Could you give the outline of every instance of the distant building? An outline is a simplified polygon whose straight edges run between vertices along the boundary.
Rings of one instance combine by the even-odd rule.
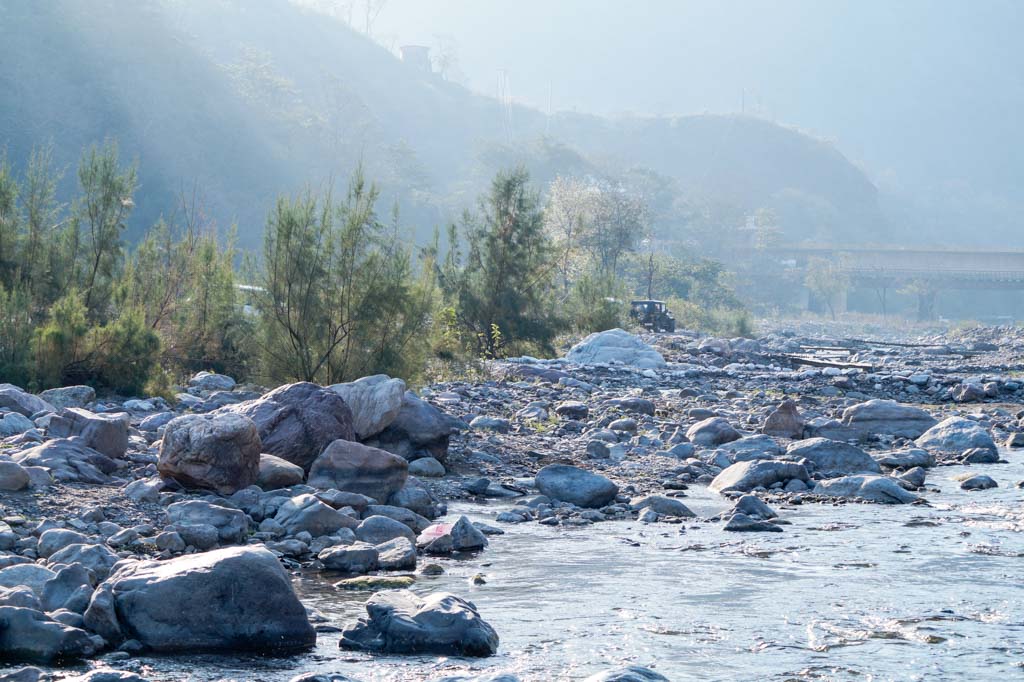
[[[432,68],[429,54],[430,50],[429,46],[417,45],[404,45],[400,47],[401,60],[413,68],[428,73],[432,72]]]

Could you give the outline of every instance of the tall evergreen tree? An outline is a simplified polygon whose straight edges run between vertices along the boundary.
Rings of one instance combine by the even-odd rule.
[[[555,265],[555,254],[545,233],[544,216],[537,193],[529,187],[529,176],[525,169],[520,168],[513,171],[499,173],[492,184],[491,191],[482,201],[478,213],[464,215],[462,237],[469,247],[464,264],[458,251],[454,250],[440,273],[443,288],[454,309],[458,324],[473,335],[479,352],[486,357],[497,357],[533,346],[543,351],[552,351],[552,342],[561,325],[549,304]]]

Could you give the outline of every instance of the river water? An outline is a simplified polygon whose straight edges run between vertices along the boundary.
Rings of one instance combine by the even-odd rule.
[[[424,680],[466,672],[513,672],[525,680],[577,680],[604,668],[627,664],[649,665],[673,680],[846,680],[867,681],[1024,679],[1024,492],[1014,485],[1024,479],[1024,454],[1003,453],[1012,463],[982,468],[1000,483],[999,489],[966,493],[950,478],[968,469],[951,467],[930,470],[929,483],[942,489],[926,495],[932,506],[804,505],[778,509],[789,523],[783,533],[736,534],[723,532],[719,523],[693,523],[682,526],[615,521],[572,530],[535,524],[505,525],[486,551],[471,559],[442,561],[446,575],[418,578],[416,592],[450,591],[473,601],[502,638],[499,655],[480,660],[422,656],[372,656],[339,651],[337,634],[321,633],[314,651],[286,658],[208,656],[141,658],[142,672],[155,680],[286,680],[302,671],[338,672],[362,680]],[[368,594],[337,591],[328,576],[313,575],[296,580],[301,597],[339,626],[361,614]],[[699,516],[710,516],[726,507],[722,499],[697,486],[685,500]],[[461,504],[451,510],[488,522],[503,507]],[[487,584],[472,585],[469,578],[480,573]]]

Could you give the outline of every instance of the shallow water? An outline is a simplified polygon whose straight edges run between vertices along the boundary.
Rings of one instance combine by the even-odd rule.
[[[636,522],[610,522],[579,529],[552,528],[533,523],[501,526],[507,534],[491,538],[491,547],[472,559],[443,561],[445,576],[419,578],[414,591],[448,590],[472,600],[502,638],[499,655],[481,660],[428,657],[376,657],[339,651],[336,633],[321,633],[314,652],[280,659],[223,656],[142,658],[143,671],[154,680],[284,680],[304,671],[340,672],[362,680],[426,680],[461,671],[509,671],[527,680],[577,680],[604,668],[628,663],[652,666],[672,680],[910,680],[1017,679],[1024,675],[1024,492],[1013,485],[1024,478],[1024,454],[1003,453],[1012,464],[974,467],[999,481],[999,489],[967,493],[949,478],[968,469],[951,467],[930,470],[929,483],[942,489],[926,496],[933,506],[809,505],[778,509],[790,523],[783,533],[736,534],[722,532],[721,524],[647,525]],[[330,576],[313,575],[296,580],[301,596],[338,626],[362,613],[367,594],[334,590]],[[702,517],[726,508],[719,497],[698,486],[685,501]],[[455,504],[452,511],[488,521],[503,507]],[[485,585],[470,585],[470,576],[483,573]]]

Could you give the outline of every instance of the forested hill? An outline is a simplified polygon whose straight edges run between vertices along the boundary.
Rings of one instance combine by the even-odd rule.
[[[14,168],[22,169],[33,146],[52,143],[56,165],[65,169],[63,192],[69,196],[82,148],[109,138],[119,142],[122,158],[138,161],[140,184],[130,230],[138,235],[161,214],[171,212],[181,192],[198,188],[208,214],[222,227],[237,221],[243,246],[257,245],[267,210],[278,194],[332,181],[340,186],[358,163],[383,187],[385,202],[399,201],[403,221],[422,238],[469,206],[497,169],[524,162],[540,186],[562,173],[616,178],[639,170],[675,197],[668,204],[698,207],[706,218],[734,225],[759,207],[773,208],[788,240],[877,241],[886,235],[874,185],[830,144],[758,118],[708,115],[665,119],[607,119],[575,114],[546,115],[534,110],[500,103],[401,62],[392,53],[339,22],[281,0],[183,2],[179,0],[46,0],[39,2],[0,0],[0,144]]]

